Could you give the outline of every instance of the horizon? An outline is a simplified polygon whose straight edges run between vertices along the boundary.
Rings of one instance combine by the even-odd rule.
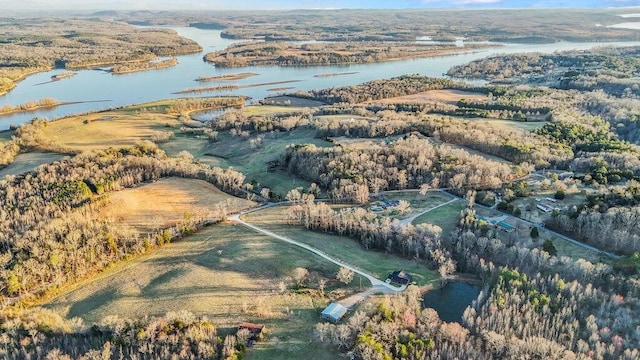
[[[219,0],[190,0],[178,1],[156,0],[151,1],[139,0],[135,1],[119,0],[26,0],[19,2],[1,0],[2,7],[7,11],[33,12],[42,11],[64,11],[68,10],[85,11],[127,11],[146,10],[150,11],[175,10],[325,10],[354,9],[404,9],[408,10],[441,9],[463,10],[468,9],[548,9],[565,8],[588,9],[615,9],[634,8],[640,6],[640,0],[586,0],[582,1],[570,0],[538,0],[533,2],[521,0],[454,0],[450,1],[438,0],[397,0],[392,2],[384,0],[331,0],[327,1],[309,0],[292,1],[288,0],[245,0],[237,1],[232,4],[228,2]]]

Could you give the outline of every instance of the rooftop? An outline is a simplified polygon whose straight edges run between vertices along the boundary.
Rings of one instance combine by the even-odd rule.
[[[322,312],[322,317],[328,319],[335,321],[339,320],[340,319],[346,314],[347,310],[347,308],[340,304],[336,303],[330,303]]]

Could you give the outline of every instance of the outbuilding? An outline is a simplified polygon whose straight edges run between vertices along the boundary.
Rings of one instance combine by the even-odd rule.
[[[347,308],[340,304],[331,302],[322,312],[322,318],[329,320],[336,323],[347,313]]]

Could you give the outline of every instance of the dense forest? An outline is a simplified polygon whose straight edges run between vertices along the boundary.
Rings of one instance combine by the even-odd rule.
[[[364,203],[369,200],[369,194],[385,190],[416,188],[425,183],[438,184],[442,187],[455,189],[459,191],[470,188],[489,189],[500,188],[503,181],[510,179],[513,175],[509,167],[471,154],[461,149],[445,146],[434,147],[428,139],[421,139],[415,136],[409,136],[384,147],[373,147],[357,150],[350,150],[339,148],[317,148],[313,145],[289,147],[282,165],[291,173],[313,182],[330,191],[331,198],[341,201]]]
[[[412,58],[420,58],[445,55],[482,47],[486,45],[468,45],[460,48],[454,44],[415,44],[371,42],[345,42],[311,43],[300,44],[284,42],[269,41],[267,42],[239,43],[222,50],[206,54],[204,58],[218,67],[235,67],[267,65],[293,66],[371,63]]]
[[[626,11],[615,9],[519,9],[461,10],[450,9],[372,10],[341,9],[337,10],[244,11],[187,11],[181,12],[155,11],[114,11],[98,12],[91,15],[114,18],[140,25],[188,25],[208,29],[224,29],[223,36],[235,39],[302,41],[318,40],[327,41],[412,41],[425,36],[434,40],[453,41],[461,36],[471,41],[484,41],[542,43],[562,41],[593,41],[638,40],[638,31],[608,27],[621,22],[620,14]],[[604,26],[593,26],[598,23]]]

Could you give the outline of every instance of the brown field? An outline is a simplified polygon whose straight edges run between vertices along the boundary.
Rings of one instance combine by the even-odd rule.
[[[109,111],[80,116],[75,116],[52,122],[42,129],[43,135],[54,143],[65,149],[78,152],[89,150],[113,147],[119,148],[131,146],[142,140],[149,140],[155,135],[166,132],[173,132],[170,128],[180,126],[180,122],[176,118],[176,116],[157,113],[137,113],[126,114],[115,111]]]
[[[268,333],[264,341],[259,342],[245,354],[247,359],[336,359],[335,350],[313,341],[314,326],[320,320],[320,311],[335,296],[343,296],[356,290],[340,287],[334,279],[338,266],[299,248],[254,232],[238,225],[221,224],[208,227],[180,241],[171,243],[150,254],[119,264],[92,278],[75,285],[56,298],[50,300],[45,306],[67,317],[80,317],[90,324],[110,315],[128,318],[163,315],[170,311],[187,310],[199,316],[206,316],[215,324],[221,335],[231,331],[241,322],[249,321],[266,325]],[[329,281],[324,297],[312,291],[296,291],[290,275],[296,267],[307,268],[314,278],[323,277]],[[310,276],[307,286],[314,288],[317,281]],[[281,292],[278,285],[282,280],[288,288]]]
[[[133,227],[142,233],[172,226],[185,218],[185,214],[203,210],[214,210],[223,203],[231,212],[252,207],[255,203],[247,200],[231,196],[221,191],[214,186],[202,180],[175,178],[166,178],[150,184],[146,184],[136,188],[123,190],[109,194],[109,205],[101,212],[100,217],[113,217],[123,224]]]
[[[479,93],[457,90],[452,90],[431,90],[421,93],[384,99],[371,102],[373,103],[390,104],[399,103],[422,104],[442,103],[446,103],[454,105],[462,99],[477,101],[487,101],[490,99],[486,95]]]
[[[0,179],[8,175],[15,175],[35,170],[39,166],[43,164],[48,164],[69,157],[62,154],[54,153],[34,152],[30,152],[17,155],[13,163],[0,170]]]

